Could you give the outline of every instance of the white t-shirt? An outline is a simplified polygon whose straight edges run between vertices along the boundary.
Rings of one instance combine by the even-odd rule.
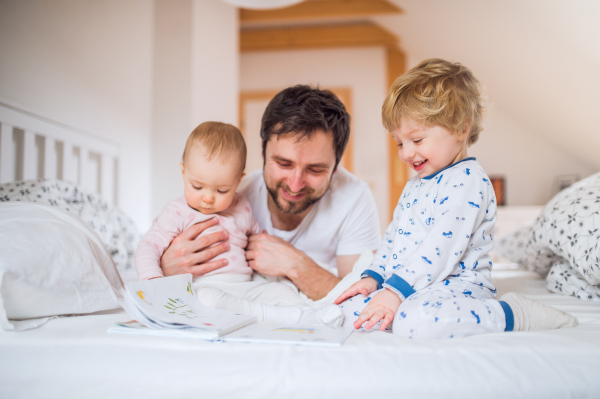
[[[340,166],[334,174],[329,188],[323,197],[316,202],[297,228],[291,231],[283,231],[274,228],[268,206],[268,194],[262,170],[254,171],[244,178],[240,186],[240,190],[250,203],[254,214],[262,230],[266,230],[268,234],[280,237],[305,253],[317,263],[328,265],[328,270],[337,276],[336,255],[359,255],[365,250],[376,251],[381,241],[381,233],[378,213],[375,201],[368,185]]]

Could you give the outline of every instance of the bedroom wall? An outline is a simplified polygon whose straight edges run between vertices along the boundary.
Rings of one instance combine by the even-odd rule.
[[[238,90],[238,26],[236,9],[218,0],[129,0],[125,2],[117,0],[80,1],[76,0],[1,0],[0,5],[0,101],[93,134],[118,142],[121,149],[119,168],[118,201],[121,208],[134,219],[141,231],[146,230],[165,202],[182,194],[179,164],[185,140],[193,127],[205,120],[220,120],[237,124]]]
[[[154,86],[151,172],[152,176],[151,214],[154,218],[168,201],[183,194],[183,186],[179,164],[186,140],[193,128],[204,121],[213,120],[237,124],[239,76],[238,69],[238,21],[236,9],[218,0],[185,0],[176,2],[156,0],[154,41],[155,45],[153,82]]]
[[[354,174],[369,184],[374,194],[379,211],[382,228],[386,227],[389,222],[388,207],[388,178],[387,137],[380,121],[380,107],[386,94],[385,55],[383,48],[359,48],[242,53],[240,60],[240,90],[245,91],[278,90],[297,84],[319,85],[324,88],[331,87],[349,87],[352,92],[353,124],[354,145],[353,162]]]
[[[593,167],[555,145],[551,141],[542,139],[509,117],[500,108],[492,108],[488,114],[479,140],[469,151],[469,155],[476,157],[489,176],[498,175],[505,176],[506,191],[506,205],[545,205],[555,193],[555,179],[559,176],[564,175],[575,174],[582,178],[586,177],[596,172]]]
[[[118,193],[120,207],[141,226],[146,223],[150,213],[150,142],[152,90],[151,79],[153,3],[143,0],[112,0],[92,1],[56,0],[51,2],[42,0],[2,0],[0,6],[0,100],[42,116],[118,142],[121,147]]]

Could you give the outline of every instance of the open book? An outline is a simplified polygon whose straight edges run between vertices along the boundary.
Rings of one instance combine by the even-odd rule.
[[[239,342],[273,344],[311,345],[324,346],[333,346],[337,347],[341,346],[354,330],[351,325],[339,328],[335,328],[324,326],[314,326],[284,325],[280,323],[270,322],[262,322],[253,324],[233,332],[222,338],[224,342]]]
[[[255,316],[238,315],[228,311],[210,308],[202,304],[198,299],[192,287],[192,274],[186,274],[169,277],[159,278],[146,281],[127,283],[122,305],[126,311],[135,321],[120,323],[109,328],[107,332],[118,333],[126,333],[163,336],[193,338],[212,340],[255,322]]]

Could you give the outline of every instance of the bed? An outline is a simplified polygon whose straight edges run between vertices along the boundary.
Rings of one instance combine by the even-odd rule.
[[[437,398],[507,398],[589,398],[600,397],[600,301],[585,300],[549,292],[545,278],[534,271],[524,270],[513,263],[497,263],[493,275],[499,295],[512,291],[565,311],[578,318],[580,325],[570,329],[535,332],[516,332],[485,335],[453,340],[416,342],[383,332],[354,332],[341,348],[281,345],[210,342],[195,340],[107,334],[106,329],[115,323],[131,319],[121,308],[49,319],[40,327],[18,332],[0,330],[0,398],[102,398],[141,397],[145,398],[188,397],[258,398],[273,397],[363,397],[367,396]],[[5,173],[4,164],[8,131],[31,132],[16,152],[40,154],[30,146],[43,139],[49,127],[32,123],[41,118],[9,108],[14,115],[7,121],[9,112],[0,110],[1,144],[0,174],[7,184],[19,172],[22,178],[40,178],[39,157],[35,162],[30,159],[27,167],[18,166]],[[62,170],[62,178],[79,188],[115,199],[110,187],[115,185],[102,173],[94,185],[80,180],[81,166],[76,166],[77,172]],[[78,154],[93,152],[102,155],[106,144],[82,143],[73,138],[78,133],[61,126],[74,134],[53,139],[67,141],[67,145],[84,148]],[[122,261],[117,269],[123,282],[134,280],[136,276],[127,261],[128,244],[123,246]],[[96,169],[83,167],[83,176],[90,176],[112,162],[100,162]],[[511,224],[520,224],[516,215],[502,211]],[[108,151],[112,161],[118,159],[118,149]],[[125,234],[119,239],[128,241],[136,238]],[[11,164],[20,156],[11,155]],[[83,219],[89,215],[79,209]]]

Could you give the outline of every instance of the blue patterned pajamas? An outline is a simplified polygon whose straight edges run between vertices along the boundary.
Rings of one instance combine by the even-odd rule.
[[[504,310],[498,301],[494,299],[495,294],[487,289],[453,279],[449,279],[447,284],[443,282],[434,284],[409,296],[400,306],[391,325],[393,333],[412,339],[431,339],[458,338],[476,334],[503,332],[506,326],[506,322]],[[376,291],[367,297],[360,295],[351,298],[340,305],[345,318],[344,323],[354,323],[372,296],[376,295],[380,291]],[[379,323],[373,329],[378,329]]]
[[[488,177],[474,158],[467,158],[424,178],[414,177],[408,182],[400,198],[392,221],[386,230],[384,240],[377,252],[372,263],[362,276],[376,279],[379,289],[386,288],[396,293],[403,301],[395,317],[394,331],[408,337],[454,337],[491,332],[504,331],[506,319],[502,304],[495,300],[496,291],[491,278],[492,263],[488,253],[493,249],[493,234],[496,218],[496,206],[495,195]],[[348,322],[364,308],[366,297],[350,299],[343,308],[358,306],[348,314]]]

